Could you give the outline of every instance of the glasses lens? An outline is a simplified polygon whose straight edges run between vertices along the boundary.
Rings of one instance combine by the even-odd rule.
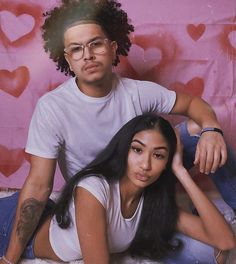
[[[72,59],[77,60],[81,59],[83,55],[83,46],[74,46],[76,47],[72,47],[68,52],[72,58]]]
[[[106,52],[107,50],[107,43],[108,39],[98,39],[93,41],[92,41],[88,43],[84,46],[83,45],[73,46],[75,47],[70,47],[67,52],[71,57],[74,60],[80,60],[83,56],[85,46],[89,49],[89,52],[91,52],[94,54],[102,54]]]
[[[101,54],[106,52],[107,47],[106,45],[107,39],[99,39],[94,41],[93,41],[88,44],[90,51],[91,51],[95,54]]]

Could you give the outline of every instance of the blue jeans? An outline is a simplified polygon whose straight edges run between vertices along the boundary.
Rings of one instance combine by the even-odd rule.
[[[221,195],[224,200],[232,209],[236,210],[236,158],[235,154],[231,148],[227,145],[228,154],[228,158],[226,164],[220,168],[214,173],[209,174],[209,175],[216,186]],[[188,133],[186,122],[183,122],[177,126],[180,131],[181,140],[184,147],[183,157],[184,165],[187,169],[193,168],[193,163],[195,156],[196,147],[198,142],[199,137],[198,135],[192,136]]]

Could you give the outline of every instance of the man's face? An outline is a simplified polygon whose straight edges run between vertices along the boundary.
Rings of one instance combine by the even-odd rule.
[[[65,57],[70,66],[70,69],[74,72],[77,77],[79,84],[100,84],[100,82],[106,79],[106,77],[110,75],[112,71],[112,63],[116,57],[116,52],[117,46],[116,42],[110,41],[105,34],[102,29],[100,25],[93,23],[80,24],[69,27],[65,32],[64,35]]]

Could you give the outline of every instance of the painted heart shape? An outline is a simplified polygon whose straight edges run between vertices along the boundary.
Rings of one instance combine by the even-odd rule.
[[[228,35],[229,42],[231,46],[235,49],[236,49],[236,31],[231,31]]]
[[[31,15],[25,14],[24,14],[17,16],[12,13],[8,11],[1,11],[0,14],[1,24],[1,28],[3,32],[9,40],[11,42],[13,42],[21,38],[30,33],[33,29],[35,25],[35,20]]]
[[[0,6],[0,19],[1,23],[0,26],[0,36],[1,40],[5,46],[17,46],[24,45],[28,41],[32,39],[35,35],[37,27],[39,27],[41,23],[42,17],[42,7],[31,3],[24,4],[23,2],[18,4],[13,2],[7,1],[2,0]]]
[[[236,25],[226,25],[224,28],[223,32],[220,34],[219,38],[222,48],[222,49],[226,54],[227,58],[232,59],[230,60],[236,59]]]
[[[195,41],[196,41],[202,36],[205,31],[206,27],[204,24],[200,24],[196,26],[192,24],[188,24],[187,27],[187,31],[190,37]]]
[[[1,145],[0,146],[0,172],[6,177],[8,177],[14,173],[21,167],[24,160],[24,153],[23,149],[17,148],[19,149],[14,149],[10,150],[7,148]]]
[[[23,66],[22,66],[11,72],[7,70],[0,70],[0,89],[9,94],[15,97],[19,97],[26,88],[28,84],[30,77],[29,71],[27,67]]]
[[[193,96],[197,96],[201,97],[203,93],[204,89],[204,81],[202,78],[196,77],[194,78],[185,84],[184,84],[180,82],[176,82],[170,85],[170,88],[173,90],[177,92],[183,92],[189,94]]]
[[[150,47],[146,49],[144,49],[141,47],[135,44],[134,43],[131,47],[128,58],[129,62],[133,68],[137,73],[141,75],[150,70],[161,62],[162,58],[162,51],[158,48],[154,47]]]

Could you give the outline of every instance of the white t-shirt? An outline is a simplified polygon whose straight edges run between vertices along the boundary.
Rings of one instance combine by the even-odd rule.
[[[169,113],[175,104],[176,96],[175,92],[167,89],[155,83],[146,81],[141,81],[118,77],[114,74],[114,80],[112,90],[107,96],[99,98],[90,97],[82,93],[78,88],[74,78],[70,79],[56,89],[41,97],[38,102],[31,121],[26,149],[27,153],[46,158],[57,158],[61,170],[63,175],[66,180],[84,167],[95,158],[95,157],[108,143],[117,131],[128,121],[134,117],[147,112],[164,113]]]
[[[137,229],[141,214],[143,203],[143,196],[141,197],[136,210],[132,217],[127,219],[123,217],[121,211],[119,182],[115,183],[109,185],[104,178],[93,176],[91,176],[80,181],[77,185],[86,189],[100,202],[105,209],[106,213],[107,231],[109,250],[110,253],[124,252],[128,248],[135,235]],[[67,229],[61,229],[58,225],[54,216],[50,224],[49,235],[50,243],[56,255],[64,261],[70,261],[82,258],[81,250],[77,233],[75,215],[75,209],[74,202],[72,201],[69,208],[72,220],[71,226]]]

